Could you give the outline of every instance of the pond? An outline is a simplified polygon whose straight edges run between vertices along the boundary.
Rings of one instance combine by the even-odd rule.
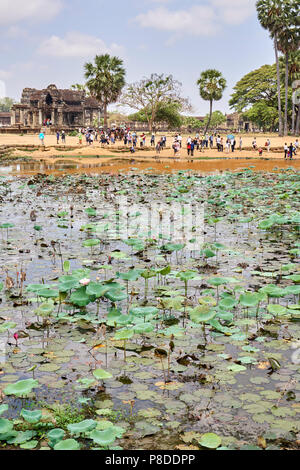
[[[0,446],[20,446],[24,449],[57,448],[108,449],[270,449],[299,448],[300,378],[300,340],[299,205],[300,173],[293,167],[277,168],[264,173],[253,168],[209,174],[180,170],[169,174],[149,168],[143,174],[131,166],[122,174],[85,174],[13,176],[1,174],[0,185],[1,268],[0,274]]]

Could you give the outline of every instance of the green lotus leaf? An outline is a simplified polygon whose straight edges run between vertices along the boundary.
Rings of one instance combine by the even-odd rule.
[[[139,316],[143,317],[147,317],[149,315],[156,315],[159,311],[160,310],[155,307],[135,307],[129,310],[131,311],[129,312],[131,315],[139,317]]]
[[[64,430],[59,428],[54,428],[56,429],[53,429],[47,433],[47,438],[49,439],[51,447],[53,447],[65,437],[65,432]]]
[[[207,448],[212,449],[216,449],[221,446],[222,440],[218,435],[217,435],[213,433],[206,433],[200,438],[199,443],[201,446]]]
[[[24,419],[26,421],[30,423],[30,424],[34,424],[40,421],[40,420],[42,416],[42,412],[39,410],[31,411],[24,409],[22,409],[20,414]]]
[[[84,307],[86,306],[94,300],[94,298],[92,296],[88,295],[86,291],[86,287],[81,287],[72,293],[70,297],[70,301],[71,303],[80,307]]]
[[[118,289],[110,289],[109,291],[105,293],[104,297],[105,297],[113,302],[121,301],[127,299],[127,294],[122,291]]]
[[[97,298],[99,298],[103,296],[109,291],[109,287],[95,282],[91,282],[87,287],[86,290],[86,294],[90,296],[94,296]]]
[[[0,406],[0,416],[5,412],[8,410],[8,406],[9,405],[3,404],[1,405]]]
[[[85,241],[84,240],[83,245],[85,247],[93,247],[98,245],[102,242],[98,239],[89,239]]]
[[[1,418],[0,419],[0,434],[8,433],[13,430],[13,423],[7,419]]]
[[[105,447],[109,446],[115,442],[116,438],[113,426],[103,431],[95,430],[94,431],[90,433],[89,437],[97,444],[103,447]]]
[[[93,371],[93,373],[94,377],[98,380],[104,380],[112,378],[113,376],[112,374],[103,369],[97,369]]]
[[[84,420],[78,423],[71,424],[67,425],[68,431],[69,431],[71,435],[76,434],[76,435],[84,433],[91,431],[97,426],[97,422],[95,420],[89,419],[88,420]]]
[[[80,449],[80,445],[79,444],[76,440],[72,439],[68,439],[59,442],[54,446],[54,450],[58,450],[69,451],[78,450]]]
[[[25,397],[29,395],[31,393],[32,389],[36,388],[40,386],[38,381],[33,379],[29,379],[25,380],[22,380],[17,382],[13,384],[9,384],[4,390],[4,394],[7,395],[14,395],[18,397]]]
[[[244,306],[245,307],[252,307],[256,306],[260,303],[261,299],[261,295],[257,293],[246,293],[241,295],[239,300],[240,304]]]
[[[115,335],[113,339],[116,340],[125,340],[123,341],[130,339],[134,334],[135,333],[131,330],[127,329],[121,329],[123,330],[119,330]]]
[[[277,304],[269,304],[267,307],[268,312],[275,316],[284,315],[287,313],[287,308],[281,305]]]

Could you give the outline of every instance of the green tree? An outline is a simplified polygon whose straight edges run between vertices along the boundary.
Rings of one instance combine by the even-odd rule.
[[[85,64],[85,77],[87,81],[86,84],[92,96],[94,96],[103,107],[104,121],[104,127],[107,128],[108,110],[108,105],[117,101],[125,84],[125,77],[126,73],[123,65],[123,61],[117,57],[113,57],[108,54],[103,55],[97,55],[94,60],[94,64],[90,62]]]
[[[268,106],[264,101],[256,102],[247,112],[243,113],[243,119],[256,124],[259,128],[263,128],[264,131],[273,131],[276,129],[278,122],[278,112],[277,107],[272,106]]]
[[[244,111],[258,102],[264,101],[267,106],[275,106],[277,99],[277,88],[276,69],[276,65],[265,65],[253,71],[252,71],[244,76],[235,86],[229,102],[230,107],[235,109],[239,113]]]
[[[227,83],[225,79],[219,71],[214,69],[209,69],[203,72],[197,82],[197,84],[199,87],[200,96],[206,101],[210,101],[210,108],[209,119],[206,125],[205,134],[209,127],[212,115],[213,106],[213,102],[221,100],[224,91],[226,87]]]
[[[183,125],[184,125],[188,128],[189,132],[195,131],[199,131],[200,129],[204,127],[204,122],[197,118],[192,116],[188,116],[183,118]]]
[[[133,109],[136,109],[144,114],[149,127],[149,131],[153,132],[155,122],[163,116],[164,119],[171,115],[174,119],[174,110],[182,111],[185,109],[191,109],[188,100],[182,97],[181,87],[181,83],[175,80],[172,75],[156,74],[151,74],[150,78],[145,78],[135,83],[128,85],[124,91],[120,99],[120,103]]]
[[[222,125],[227,119],[225,115],[220,111],[214,111],[211,116],[208,113],[206,116],[204,120],[205,127],[210,121],[210,125],[209,123],[210,128],[215,129]]]
[[[12,98],[7,97],[3,97],[5,98],[0,99],[0,112],[8,112],[10,111],[12,107],[15,102]]]
[[[180,113],[181,107],[180,103],[174,102],[163,102],[159,104],[154,120],[153,125],[154,129],[156,125],[160,123],[166,123],[170,129],[178,128],[182,127],[183,119]],[[128,116],[130,120],[142,122],[148,122],[151,117],[151,108],[146,108]]]

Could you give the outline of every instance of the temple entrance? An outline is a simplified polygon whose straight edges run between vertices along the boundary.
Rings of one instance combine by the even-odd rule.
[[[49,92],[46,97],[46,103],[49,107],[50,106],[53,104],[53,100],[51,95],[50,94]]]

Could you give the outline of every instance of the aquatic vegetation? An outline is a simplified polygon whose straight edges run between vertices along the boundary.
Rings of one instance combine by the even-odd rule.
[[[52,450],[127,448],[144,448],[150,436],[154,448],[160,449],[188,445],[201,449],[240,449],[246,445],[261,448],[296,448],[299,430],[299,368],[298,355],[300,302],[299,244],[299,204],[300,174],[292,169],[270,173],[259,173],[246,169],[235,174],[227,172],[203,177],[189,172],[166,175],[145,174],[49,177],[41,175],[21,188],[18,180],[0,181],[0,197],[9,191],[16,197],[0,209],[1,229],[6,236],[0,241],[2,268],[0,275],[0,339],[3,351],[0,355],[0,389],[4,396],[0,408],[0,445],[18,446],[23,449],[39,449],[43,438]],[[182,235],[181,217],[189,212],[186,203],[205,203],[204,221],[205,237],[198,243],[199,227],[190,225],[184,239],[174,238],[161,222],[165,214],[159,214],[156,225],[148,226],[136,206],[151,208],[154,203],[165,203],[164,211],[175,202],[181,210],[169,218]],[[125,215],[117,205],[116,212],[111,212],[110,195],[127,195],[129,204]],[[29,214],[38,213],[41,230],[33,229]],[[6,227],[13,211],[17,214],[13,227]],[[134,232],[126,233],[127,223]],[[39,191],[39,198],[31,197]]]

